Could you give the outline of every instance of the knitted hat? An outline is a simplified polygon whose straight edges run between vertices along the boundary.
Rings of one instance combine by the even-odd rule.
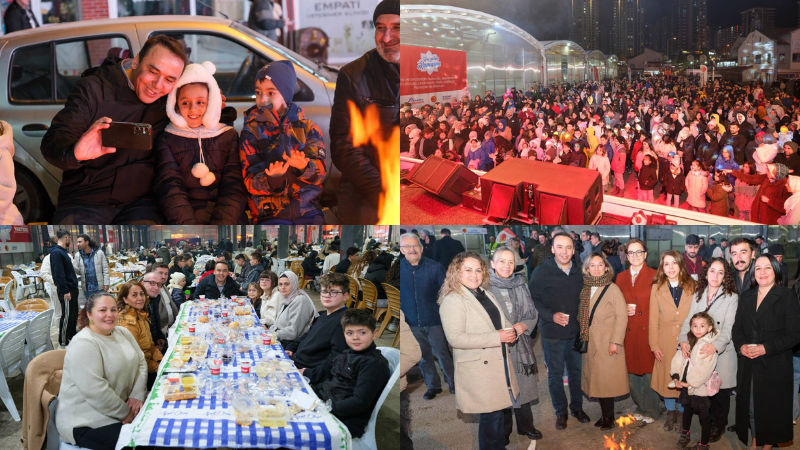
[[[202,124],[209,128],[216,128],[219,124],[222,106],[221,91],[213,75],[217,69],[211,61],[206,61],[201,64],[191,64],[187,65],[172,91],[168,94],[167,101],[167,114],[172,123],[179,128],[188,128],[186,121],[175,109],[177,100],[178,92],[182,86],[193,83],[204,83],[208,88],[208,100]]]
[[[787,145],[791,147],[793,151],[793,153],[797,153],[798,146],[797,143],[789,141],[790,142],[787,142],[783,145]]]
[[[261,80],[266,78],[272,82],[280,93],[287,104],[291,102],[294,94],[297,79],[295,70],[293,65],[290,61],[284,60],[278,60],[267,64],[259,70],[256,76],[256,81]]]
[[[776,165],[775,163],[776,169],[776,180],[781,180],[787,177],[789,173],[788,170],[789,170],[787,166],[783,164],[777,163]]]
[[[374,11],[373,18],[373,23],[377,21],[377,18],[381,15],[387,14],[396,15],[400,16],[400,4],[399,0],[384,0],[380,3],[379,3]]]
[[[185,275],[183,273],[179,272],[174,272],[170,277],[169,287],[179,287],[179,285],[180,281],[185,279]]]

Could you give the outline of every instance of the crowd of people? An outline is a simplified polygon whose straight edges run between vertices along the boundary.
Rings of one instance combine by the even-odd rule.
[[[320,301],[325,310],[319,312],[293,271],[275,273],[258,249],[250,254],[248,261],[237,256],[234,263],[225,249],[207,261],[204,271],[193,267],[193,251],[207,254],[207,247],[184,246],[175,255],[166,244],[140,256],[147,267],[143,276],[129,280],[113,292],[108,292],[108,263],[104,254],[87,235],[79,235],[75,255],[70,255],[71,233],[62,229],[53,236],[55,243],[45,258],[49,280],[53,284],[52,303],[60,305],[59,346],[66,349],[57,425],[63,441],[96,450],[114,448],[122,425],[133,421],[141,409],[147,390],[152,388],[169,345],[169,335],[183,303],[200,298],[213,299],[243,296],[250,300],[262,325],[273,333],[321,399],[332,401],[332,413],[357,437],[362,435],[378,399],[390,376],[389,365],[373,342],[377,335],[376,320],[368,310],[346,308],[350,290],[349,278],[333,269],[318,278]],[[355,258],[346,260],[353,269],[366,270],[371,266],[359,258],[360,249],[353,247]],[[338,241],[330,240],[325,245],[325,258],[339,252]],[[385,272],[383,281],[399,287],[399,271],[394,264],[391,281]],[[378,246],[365,251],[375,260],[386,254]],[[200,280],[193,291],[186,288],[195,276]],[[78,303],[79,289],[87,299],[80,309]],[[302,244],[296,250],[317,254]],[[81,275],[80,285],[75,272]]]
[[[544,85],[535,83],[525,91],[510,87],[501,97],[488,90],[483,98],[464,89],[459,103],[433,103],[414,108],[408,103],[401,107],[401,155],[424,159],[434,155],[460,162],[471,169],[486,171],[514,157],[585,168],[600,173],[606,193],[624,197],[626,189],[636,189],[636,199],[767,224],[800,224],[800,155],[796,152],[800,139],[800,110],[797,98],[782,91],[770,91],[757,81],[741,85],[725,80],[715,80],[702,87],[698,77],[653,76],[649,78],[619,79],[585,83]]]
[[[328,169],[326,151],[343,176],[335,198],[329,202],[340,223],[377,224],[379,197],[383,189],[376,148],[371,143],[354,145],[348,102],[363,112],[370,106],[378,104],[379,132],[389,135],[397,127],[399,103],[399,0],[382,0],[373,11],[376,48],[340,69],[332,102],[329,151],[325,147],[322,131],[292,99],[300,86],[292,61],[275,60],[258,69],[252,89],[255,105],[246,110],[241,134],[232,127],[237,111],[229,106],[215,78],[216,67],[210,61],[191,63],[182,40],[166,35],[151,36],[132,59],[106,58],[101,65],[86,71],[71,91],[63,109],[57,113],[42,140],[41,153],[48,162],[64,172],[52,224],[100,223],[105,224],[321,224],[325,223],[321,198]],[[105,147],[102,135],[117,122],[133,122],[150,127],[151,147],[131,142],[130,148]],[[274,28],[275,21],[262,16],[262,10],[253,21],[262,28]],[[13,154],[12,129],[0,126],[0,136],[8,136]],[[19,213],[6,219],[21,224]],[[2,170],[13,178],[13,167]],[[128,136],[121,130],[120,141]]]
[[[752,448],[770,449],[793,439],[792,423],[800,416],[797,393],[800,374],[800,305],[797,294],[788,287],[788,273],[781,244],[767,245],[763,237],[722,240],[721,246],[692,234],[686,236],[685,251],[668,250],[659,255],[657,269],[647,267],[648,249],[644,241],[633,238],[623,244],[586,231],[578,235],[556,227],[549,236],[533,230],[524,248],[516,236],[499,246],[492,237],[484,255],[461,249],[445,262],[424,256],[431,246],[417,231],[401,234],[400,243],[405,259],[401,266],[403,313],[420,353],[419,366],[426,388],[423,400],[432,400],[443,390],[436,362],[461,412],[479,415],[478,437],[480,449],[505,449],[513,429],[512,415],[516,417],[517,433],[537,441],[543,434],[534,427],[532,408],[539,398],[537,361],[533,349],[533,340],[540,339],[544,354],[547,383],[559,431],[567,427],[569,414],[582,424],[592,421],[583,408],[584,396],[600,401],[601,416],[594,425],[604,431],[615,428],[614,400],[629,394],[634,404],[633,419],[648,424],[658,420],[665,408],[664,430],[679,432],[678,448],[706,449],[728,430]],[[408,392],[401,393],[402,439],[410,446]],[[735,425],[727,427],[732,395],[736,396]],[[691,437],[690,428],[695,414],[700,422],[701,435]]]

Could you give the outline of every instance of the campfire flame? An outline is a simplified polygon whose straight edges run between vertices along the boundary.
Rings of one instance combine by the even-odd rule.
[[[400,136],[399,127],[394,127],[388,140],[384,140],[377,106],[373,105],[368,106],[363,116],[358,108],[352,101],[348,101],[351,120],[351,134],[354,146],[361,146],[371,143],[377,150],[379,157],[382,182],[382,191],[379,198],[378,225],[394,225],[400,223],[400,203],[399,198],[400,176],[400,164],[399,160],[400,146]]]
[[[630,434],[625,428],[635,422],[635,420],[632,415],[629,415],[621,417],[615,421],[617,425],[621,430],[618,442],[616,433],[612,433],[611,436],[604,435],[604,450],[634,450],[633,447],[627,445],[626,443],[627,439]]]

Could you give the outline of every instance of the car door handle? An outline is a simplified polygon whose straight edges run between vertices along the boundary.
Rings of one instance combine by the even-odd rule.
[[[22,127],[23,134],[29,137],[40,138],[44,136],[49,127],[46,125],[36,123],[38,124],[27,124]]]

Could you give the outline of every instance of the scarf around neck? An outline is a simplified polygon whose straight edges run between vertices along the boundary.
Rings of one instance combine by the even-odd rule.
[[[589,342],[589,326],[590,310],[589,306],[591,298],[591,287],[603,287],[611,283],[614,275],[613,270],[609,270],[604,275],[597,277],[589,275],[584,275],[584,284],[580,296],[580,303],[578,315],[578,320],[580,327],[580,332],[581,340]]]
[[[514,324],[524,321],[537,321],[538,313],[534,306],[526,282],[520,274],[514,274],[509,278],[501,278],[492,270],[490,274],[491,284],[490,290],[498,301],[507,294],[512,306],[512,311],[509,315],[505,308],[501,307],[507,315],[510,322]],[[530,336],[523,333],[519,335],[517,342],[509,346],[515,362],[515,372],[525,375],[537,374],[537,365]]]

